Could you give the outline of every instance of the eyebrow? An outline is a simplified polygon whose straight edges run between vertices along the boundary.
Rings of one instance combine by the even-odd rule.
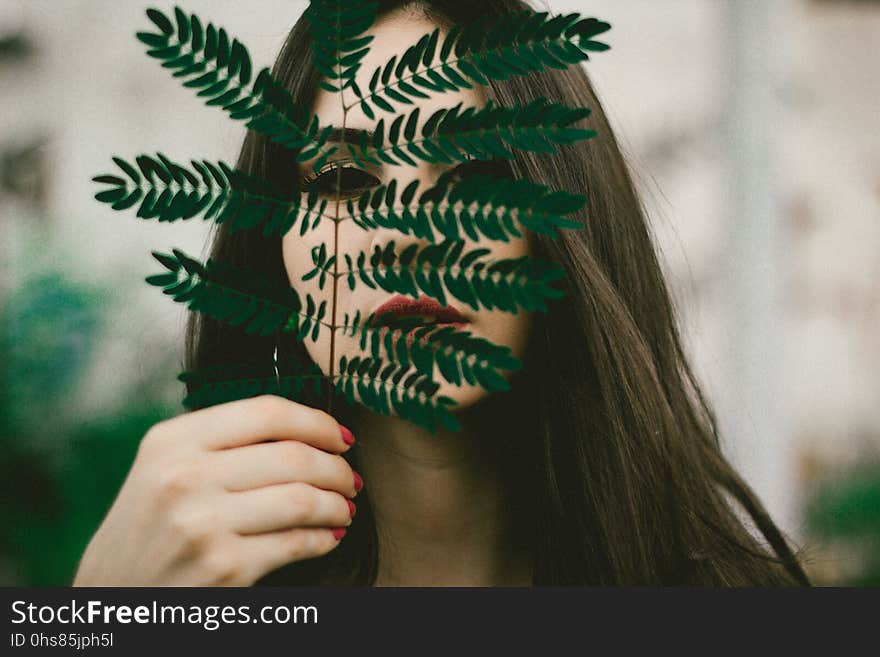
[[[344,143],[360,144],[364,134],[370,143],[374,135],[373,131],[365,129],[344,128],[346,129],[334,128],[329,134],[327,142]]]

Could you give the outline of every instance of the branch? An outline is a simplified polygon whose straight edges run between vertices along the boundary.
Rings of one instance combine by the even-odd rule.
[[[321,325],[331,328],[323,319],[326,313],[326,301],[316,304],[311,295],[307,295],[305,309],[296,290],[288,286],[280,287],[245,270],[210,260],[203,265],[175,248],[172,255],[153,252],[153,256],[169,270],[164,273],[147,277],[146,283],[163,288],[163,293],[171,296],[176,302],[187,303],[190,310],[204,313],[224,321],[233,326],[245,325],[246,334],[269,335],[280,330],[296,334],[297,340],[304,340],[307,336],[317,341]]]
[[[324,78],[317,83],[323,89],[335,93],[352,86],[361,61],[369,51],[369,44],[374,40],[372,36],[362,36],[374,23],[377,17],[378,3],[361,0],[312,0],[304,15],[311,28],[313,53],[315,66]]]
[[[397,254],[395,241],[390,241],[383,247],[377,245],[371,255],[360,251],[354,258],[346,253],[344,257],[348,270],[339,273],[338,277],[345,277],[349,288],[354,290],[359,281],[371,288],[418,298],[422,294],[432,297],[445,306],[447,302],[447,294],[477,310],[481,308],[516,313],[521,310],[547,312],[546,301],[563,297],[563,293],[551,285],[564,277],[564,271],[550,262],[529,256],[492,260],[480,259],[490,253],[489,249],[479,248],[464,252],[465,241],[457,240],[422,246],[411,244]],[[319,287],[323,287],[330,268],[335,266],[335,256],[328,259],[323,245],[312,251],[314,267],[303,278],[304,282],[318,277]]]
[[[200,90],[197,95],[208,99],[205,103],[210,106],[220,106],[235,120],[247,120],[246,126],[269,137],[273,141],[298,152],[297,161],[308,160],[321,150],[333,127],[320,128],[317,116],[311,116],[307,109],[293,100],[289,92],[273,78],[268,68],[263,68],[257,76],[251,89],[247,89],[252,73],[251,59],[246,48],[236,39],[230,40],[225,30],[210,23],[204,28],[196,14],[188,16],[179,8],[174,8],[176,26],[161,12],[152,8],[147,10],[148,17],[159,29],[159,33],[137,32],[137,38],[149,47],[148,55],[163,61],[162,66],[174,70],[173,77],[188,78],[183,86]]]
[[[306,199],[291,196],[264,178],[247,174],[224,163],[192,160],[191,164],[199,175],[165,157],[161,152],[155,158],[145,155],[137,156],[136,162],[144,179],[133,166],[121,158],[113,157],[114,161],[128,179],[106,173],[93,177],[93,181],[112,186],[95,194],[97,200],[111,205],[114,210],[125,210],[140,202],[137,217],[167,222],[189,219],[200,215],[218,224],[227,223],[230,232],[262,226],[264,237],[273,233],[286,234],[300,219],[300,235],[316,228],[325,214],[327,200],[321,200],[316,192],[308,195]]]
[[[415,166],[417,159],[430,163],[446,163],[463,162],[473,159],[514,159],[513,149],[544,153],[555,153],[557,145],[565,145],[596,136],[596,131],[572,127],[573,124],[589,116],[592,112],[587,108],[570,108],[542,97],[525,105],[496,106],[491,99],[479,110],[473,107],[462,109],[461,103],[452,108],[438,110],[423,125],[421,138],[415,138],[420,112],[418,108],[408,115],[401,115],[389,126],[387,139],[385,133],[385,119],[379,119],[370,143],[366,132],[362,132],[360,144],[349,144],[345,147],[349,158],[360,166],[404,163]]]
[[[348,200],[348,216],[363,229],[388,228],[433,242],[437,239],[435,231],[446,240],[459,240],[465,236],[475,242],[483,238],[506,242],[523,236],[522,229],[554,237],[558,236],[557,229],[580,229],[584,226],[578,221],[565,216],[581,209],[586,204],[587,196],[560,191],[550,191],[548,187],[525,179],[508,179],[472,174],[452,183],[445,179],[416,197],[420,183],[414,180],[398,196],[396,180],[366,192],[357,199]]]
[[[560,69],[589,59],[589,51],[604,51],[610,47],[592,38],[610,29],[610,25],[594,18],[581,18],[577,13],[549,18],[548,12],[510,12],[499,19],[490,31],[485,17],[467,26],[454,26],[447,34],[438,53],[440,29],[425,35],[398,60],[397,56],[375,70],[368,85],[370,93],[366,97],[355,83],[352,88],[359,99],[347,108],[359,106],[370,119],[376,118],[371,103],[383,111],[394,112],[393,102],[410,105],[417,99],[430,97],[426,92],[441,93],[473,88],[473,83],[488,85],[490,80],[506,80],[512,77],[542,72],[550,68]]]

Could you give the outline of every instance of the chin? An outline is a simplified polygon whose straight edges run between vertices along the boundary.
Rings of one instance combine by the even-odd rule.
[[[440,385],[434,397],[447,397],[456,403],[449,408],[451,412],[457,415],[473,408],[491,397],[494,393],[479,385],[474,385],[463,381],[460,386],[443,379],[435,369],[434,374],[434,380]],[[346,336],[338,343],[341,352],[350,360],[358,357],[362,358],[368,356],[364,351],[360,350],[357,339]],[[311,356],[324,364],[323,371],[328,373],[329,355],[329,348],[321,353],[319,358],[316,352]],[[502,370],[501,375],[512,384],[511,373]],[[359,396],[355,392],[356,399]]]

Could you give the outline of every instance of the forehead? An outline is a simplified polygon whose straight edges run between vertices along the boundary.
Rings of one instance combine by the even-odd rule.
[[[355,80],[366,97],[369,83],[376,68],[384,66],[395,55],[400,58],[410,46],[415,44],[425,35],[440,27],[440,44],[447,31],[441,26],[436,24],[420,12],[410,9],[402,9],[380,17],[367,34],[374,36],[369,52],[364,58]],[[441,109],[452,107],[460,103],[463,107],[482,106],[485,102],[485,95],[480,85],[474,85],[474,89],[440,93],[423,88],[419,89],[429,95],[427,99],[413,99],[412,105],[391,101],[396,113],[408,114],[418,107],[420,111],[419,123],[423,124],[432,114]],[[324,125],[341,126],[343,121],[342,97],[338,94],[319,89],[313,108]],[[384,111],[372,104],[376,119],[370,119],[364,114],[359,105],[350,108],[345,119],[346,127],[357,129],[371,129],[383,117],[388,124],[397,114]],[[349,89],[344,94],[346,104],[350,105],[357,99]],[[397,79],[392,75],[391,84]]]

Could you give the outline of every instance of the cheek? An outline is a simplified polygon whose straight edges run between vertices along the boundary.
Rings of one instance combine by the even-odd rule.
[[[478,317],[479,328],[484,337],[499,345],[509,347],[517,358],[521,358],[524,354],[530,333],[532,321],[532,314],[520,309],[516,314],[495,310],[481,310]],[[532,255],[534,251],[530,238],[525,237],[517,239],[513,239],[508,242],[491,242],[491,259],[513,259]]]
[[[332,282],[329,276],[322,290],[317,276],[305,282],[303,278],[314,268],[312,249],[326,243],[328,233],[330,238],[329,244],[332,248],[332,223],[325,221],[315,230],[301,237],[295,227],[282,238],[282,257],[290,284],[296,291],[304,305],[307,296],[311,296],[318,305],[326,299],[329,307],[332,287]],[[329,362],[329,330],[322,326],[318,341],[305,340],[304,343],[311,359],[327,373]]]
[[[314,297],[316,301],[321,299],[326,292],[329,296],[330,287],[329,280],[321,291],[317,277],[307,281],[302,279],[314,268],[312,250],[322,244],[327,244],[328,248],[332,250],[333,236],[332,223],[324,221],[318,229],[309,232],[301,237],[295,228],[287,233],[282,240],[282,255],[289,281],[303,300],[307,294]]]
[[[289,282],[305,304],[307,296],[311,296],[317,306],[326,301],[327,309],[324,321],[330,323],[332,316],[332,301],[333,275],[327,274],[322,287],[319,275],[307,280],[302,279],[314,269],[313,249],[325,244],[328,254],[333,253],[335,235],[333,222],[326,218],[317,228],[301,236],[296,229],[290,231],[282,238],[282,255]],[[349,221],[339,223],[338,242],[340,256],[339,271],[346,270],[344,254],[353,254],[368,248],[368,234]],[[324,325],[321,329],[318,341],[304,340],[305,346],[311,358],[325,373],[330,371],[330,329]],[[344,278],[340,278],[337,289],[337,318],[340,322],[346,313],[350,314],[364,304],[358,304],[356,295],[365,293],[359,288],[350,291]],[[345,352],[347,346],[339,334],[334,356],[337,361]]]
[[[517,314],[503,313],[494,313],[490,320],[494,326],[487,332],[486,337],[496,344],[509,347],[516,358],[523,359],[531,332],[532,321],[532,313],[521,311]]]
[[[481,311],[478,315],[474,324],[473,331],[477,336],[482,337],[497,345],[509,348],[515,358],[522,360],[526,352],[532,329],[534,313],[530,313],[520,309],[518,313],[514,314],[502,311]]]

